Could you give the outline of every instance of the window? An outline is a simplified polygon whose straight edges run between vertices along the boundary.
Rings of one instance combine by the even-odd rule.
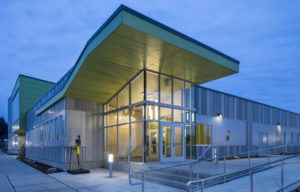
[[[210,145],[211,143],[211,125],[197,124],[196,127],[196,144],[201,145]]]
[[[117,96],[115,96],[115,97],[111,99],[107,105],[107,111],[109,111],[117,109]]]
[[[47,142],[51,141],[50,140],[50,125],[49,127],[50,123],[48,121],[46,127],[47,131],[46,129],[47,134],[46,132],[47,138]]]
[[[116,125],[117,123],[117,112],[115,112],[107,114],[107,126]]]
[[[128,106],[129,104],[129,87],[128,85],[119,93],[118,98],[118,105],[119,109],[121,107]]]
[[[174,115],[174,122],[183,122],[183,111],[182,110],[174,109],[174,113],[173,111]]]
[[[161,75],[160,78],[160,102],[163,103],[168,104],[172,104],[171,97],[172,99],[172,79],[168,77],[164,76]]]
[[[115,159],[116,157],[117,159],[117,127],[115,126],[107,128],[106,127],[108,134],[108,138],[107,136],[108,144],[108,154],[113,154]]]
[[[297,145],[299,145],[300,143],[300,134],[297,134]]]
[[[117,128],[119,128],[118,141],[118,150],[119,160],[126,160],[127,156],[129,152],[129,124],[124,124],[126,125],[121,125]]]
[[[227,142],[230,141],[231,138],[230,137],[231,131],[230,130],[226,130],[226,140]]]
[[[177,106],[183,106],[184,96],[184,81],[179,80],[175,79],[173,79],[173,104]]]
[[[160,120],[163,121],[167,121],[172,122],[172,109],[170,108],[160,107]]]
[[[292,146],[294,143],[294,134],[292,132],[290,136],[291,136],[291,141],[290,142]]]
[[[58,141],[60,138],[60,134],[59,136],[60,131],[60,127],[59,118],[56,118],[55,121],[55,141]]]
[[[64,126],[63,117],[61,116],[59,117],[60,121],[59,120],[60,124],[60,140],[64,140],[64,135],[65,137],[64,131],[65,127]]]
[[[134,122],[139,120],[143,120],[144,112],[144,106],[142,105],[140,106],[136,106],[131,108],[131,122]]]
[[[131,104],[137,103],[143,101],[144,99],[144,72],[143,72],[137,76],[131,83]]]
[[[143,122],[136,122],[131,124],[131,150],[133,150],[137,147],[143,144]],[[132,154],[131,159],[133,161],[140,162],[142,161],[143,153],[143,147],[141,147]]]
[[[147,116],[146,119],[149,120],[158,120],[158,116],[159,112],[158,110],[159,110],[158,106],[151,105],[147,105],[146,110],[147,108],[146,115]]]
[[[128,123],[129,121],[129,109],[128,108],[120,111],[118,111],[119,120],[119,124]]]
[[[158,74],[153,73],[149,72],[146,72],[146,85],[147,101],[159,102],[158,101]]]
[[[186,125],[186,136],[185,134],[186,138],[186,159],[195,159],[195,153],[196,149],[195,151],[196,139],[196,133],[195,129],[196,130],[194,125]]]
[[[191,83],[185,82],[185,107],[191,108],[195,108],[195,88]]]
[[[146,142],[147,148],[146,146],[147,152],[147,157],[146,161],[148,162],[152,162],[159,161],[159,144],[158,140],[159,136],[159,129],[158,122],[146,122],[146,128],[147,134],[146,132],[147,138],[146,136],[147,140]]]

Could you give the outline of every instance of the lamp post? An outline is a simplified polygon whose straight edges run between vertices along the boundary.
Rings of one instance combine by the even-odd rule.
[[[108,156],[108,160],[109,174],[109,178],[112,178],[112,170],[113,162],[114,158],[113,160],[113,154],[109,154]]]

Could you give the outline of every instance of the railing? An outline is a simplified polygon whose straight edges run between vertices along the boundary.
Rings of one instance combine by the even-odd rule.
[[[221,159],[225,160],[224,161],[224,175],[226,172],[226,166],[227,168],[226,160],[231,157],[245,155],[249,156],[248,157],[248,164],[250,169],[251,163],[251,154],[256,153],[263,151],[267,151],[268,162],[267,165],[269,162],[269,158],[270,156],[269,151],[272,149],[281,148],[285,149],[283,151],[283,157],[285,154],[285,152],[287,148],[286,144],[281,146],[278,146],[255,150],[242,153],[238,153],[221,157],[211,158],[203,160],[200,159],[209,151],[209,150],[214,148],[214,146],[208,146],[208,148],[202,152],[202,153],[196,160],[183,162],[178,163],[174,165],[171,165],[163,167],[134,171],[135,172],[130,172],[130,157],[133,152],[137,150],[137,149],[142,146],[139,146],[131,152],[130,152],[128,156],[129,168],[128,177],[129,175],[129,181],[130,185],[142,185],[142,192],[144,192],[144,179],[145,173],[151,173],[149,172],[159,171],[172,168],[184,166],[190,166],[189,176],[190,182],[192,179],[192,174],[193,166],[198,163],[202,162],[215,161]],[[141,175],[141,181],[139,182],[133,183],[131,179],[134,175]],[[197,176],[197,181],[199,178],[199,173],[197,173],[196,178]]]
[[[247,175],[249,175],[250,179],[250,192],[253,192],[253,173],[258,171],[265,167],[269,167],[269,165],[273,164],[280,163],[281,169],[281,177],[280,175],[281,181],[280,189],[277,190],[280,191],[284,191],[284,189],[299,182],[300,181],[293,182],[293,183],[286,186],[284,186],[284,176],[283,171],[284,161],[293,158],[298,157],[300,154],[296,154],[298,155],[295,155],[284,157],[280,159],[269,162],[254,166],[249,167],[245,169],[241,169],[235,172],[235,173],[240,172],[245,172],[247,173],[242,176]],[[226,182],[226,179],[233,179],[228,177],[228,176],[233,174],[232,172],[230,173],[226,173],[208,178],[194,181],[189,181],[186,185],[186,191],[189,192],[201,190],[199,191],[204,192],[205,187],[211,186],[219,183]],[[219,178],[224,178],[223,180],[207,185],[205,185],[205,183],[209,183],[209,181],[217,180]]]
[[[134,150],[130,151],[129,155],[128,153],[128,169],[129,183],[132,185],[141,184],[139,183],[132,183],[130,175],[131,171],[131,160],[130,162],[131,158],[132,153],[133,153],[139,149],[140,148],[144,146],[142,145],[137,146]]]

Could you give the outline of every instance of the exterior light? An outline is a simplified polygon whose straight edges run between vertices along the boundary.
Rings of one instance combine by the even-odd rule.
[[[108,157],[108,161],[109,173],[109,177],[112,178],[112,170],[113,160],[114,162],[113,154],[109,154]]]
[[[113,163],[114,158],[113,160],[113,154],[109,154],[108,157],[108,161],[109,163]]]
[[[218,112],[217,117],[222,118],[222,114],[220,112],[219,114]]]

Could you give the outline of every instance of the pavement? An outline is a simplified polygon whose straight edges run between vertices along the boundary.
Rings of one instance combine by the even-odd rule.
[[[129,185],[128,178],[128,174],[116,171],[113,172],[113,178],[109,178],[107,169],[92,169],[90,174],[75,175],[71,175],[65,172],[59,173],[47,174],[47,175],[17,160],[16,157],[7,155],[0,150],[0,192],[40,192],[38,191],[49,192],[98,192],[137,192],[141,192],[141,185]],[[145,182],[146,192],[148,191],[178,192],[182,192],[182,190],[149,182]]]
[[[65,172],[49,174],[47,175],[17,160],[15,156],[10,156],[0,151],[0,192],[37,192],[41,191],[58,192],[91,192],[95,191],[100,192],[137,192],[141,191],[141,185],[129,185],[128,180],[128,176],[126,173],[115,171],[112,173],[114,174],[113,178],[109,178],[107,169],[92,169],[90,174],[75,175],[71,175]],[[280,167],[276,167],[265,171],[254,174],[254,192],[261,192],[276,191],[280,186]],[[220,191],[225,192],[244,192],[249,191],[249,177],[247,176],[231,181],[227,183],[218,185],[205,189],[205,192],[216,192]],[[284,173],[285,177],[284,181],[285,185],[300,179],[300,157],[298,157],[287,161],[284,166]],[[145,191],[166,192],[184,192],[182,190],[150,182],[145,182]],[[248,165],[248,160],[244,159],[239,159],[235,160],[228,160],[228,171],[232,171],[238,168]],[[253,159],[253,164],[260,163],[266,160],[260,159]],[[222,170],[221,162],[219,162],[219,169],[217,166],[216,170]]]

